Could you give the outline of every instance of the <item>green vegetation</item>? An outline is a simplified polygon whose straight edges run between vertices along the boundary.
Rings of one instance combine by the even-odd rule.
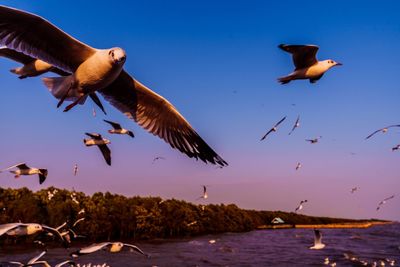
[[[71,197],[72,192],[61,189],[49,200],[48,195],[49,191],[53,192],[55,188],[51,187],[34,193],[26,188],[18,189],[6,189],[0,188],[0,224],[15,222],[39,223],[48,225],[52,227],[57,227],[67,220],[72,222],[85,216],[85,221],[77,225],[76,230],[79,234],[86,235],[90,241],[166,238],[181,237],[228,232],[243,232],[253,230],[262,225],[268,225],[276,217],[280,217],[288,224],[319,224],[356,222],[356,220],[328,218],[324,217],[313,217],[278,211],[266,211],[244,210],[233,204],[225,205],[198,205],[174,199],[162,201],[160,197],[129,197],[108,193],[95,193],[91,197],[79,192],[74,192],[75,202]],[[78,214],[82,209],[86,210],[84,214]]]

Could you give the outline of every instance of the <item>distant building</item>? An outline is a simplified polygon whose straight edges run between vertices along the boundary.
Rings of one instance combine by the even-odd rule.
[[[270,222],[273,224],[284,224],[285,223],[281,218],[277,217],[276,217]]]

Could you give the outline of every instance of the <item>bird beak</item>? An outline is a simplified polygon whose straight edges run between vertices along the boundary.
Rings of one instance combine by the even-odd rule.
[[[337,61],[335,65],[338,66],[342,66],[343,64],[338,62]]]

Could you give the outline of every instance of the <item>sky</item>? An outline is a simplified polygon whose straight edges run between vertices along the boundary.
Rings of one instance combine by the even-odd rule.
[[[20,188],[25,186],[35,191],[52,186],[80,191],[90,194],[98,191],[134,195],[181,199],[196,203],[233,203],[245,209],[294,211],[300,200],[308,199],[302,213],[308,215],[354,218],[375,218],[400,220],[400,152],[390,149],[400,143],[400,127],[366,140],[366,136],[375,130],[391,124],[400,124],[399,111],[400,89],[398,85],[400,54],[400,22],[398,1],[204,1],[52,1],[18,1],[4,0],[2,4],[38,14],[76,38],[95,48],[121,47],[128,53],[124,69],[141,82],[170,101],[213,149],[230,164],[222,169],[187,157],[147,132],[103,100],[108,115],[104,117],[98,109],[96,118],[92,114],[94,104],[90,101],[66,113],[56,108],[57,102],[44,86],[40,78],[20,80],[8,70],[20,64],[0,58],[0,73],[2,96],[0,100],[0,169],[23,161],[33,167],[48,168],[49,174],[45,184],[39,185],[36,177],[13,178],[11,173],[0,173],[0,186]],[[314,44],[321,47],[317,55],[320,60],[330,58],[344,64],[330,70],[315,85],[303,80],[281,85],[275,79],[293,71],[291,56],[277,47],[280,43],[297,44]],[[82,141],[85,132],[98,132],[111,140],[112,166],[107,165],[96,147],[85,147]],[[102,119],[116,121],[135,132],[136,138],[107,134],[109,127]],[[260,137],[284,116],[288,116],[276,132],[260,143]],[[393,194],[397,195],[377,213],[376,206],[381,200]],[[208,185],[209,198],[205,201],[195,201],[202,193],[202,185]],[[291,136],[287,135],[299,114],[302,125]],[[310,145],[305,139],[323,136],[318,144]],[[80,166],[78,176],[72,176],[75,162]],[[151,164],[156,155],[167,158]],[[302,168],[296,172],[296,162],[301,162]],[[350,189],[357,186],[359,190],[351,195]]]

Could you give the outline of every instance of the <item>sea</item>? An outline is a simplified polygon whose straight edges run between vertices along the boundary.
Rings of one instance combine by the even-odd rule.
[[[320,250],[309,250],[313,243],[314,235],[313,229],[258,230],[244,233],[229,233],[214,235],[208,235],[191,238],[168,240],[157,240],[133,243],[150,255],[149,259],[128,249],[118,253],[111,253],[104,251],[82,256],[75,260],[82,266],[103,266],[117,267],[134,266],[157,266],[161,267],[168,266],[284,266],[363,266],[358,262],[346,259],[345,254],[372,264],[376,262],[377,266],[400,266],[400,223],[385,225],[379,225],[365,229],[320,229],[323,236],[322,241],[327,246]],[[39,254],[42,250],[38,247],[25,247],[0,248],[0,261],[17,261],[26,262],[31,258]],[[72,247],[67,250],[62,248],[55,248],[49,249],[42,259],[48,261],[52,267],[69,258],[69,254],[79,247]],[[16,265],[1,265],[4,266],[16,266]]]

